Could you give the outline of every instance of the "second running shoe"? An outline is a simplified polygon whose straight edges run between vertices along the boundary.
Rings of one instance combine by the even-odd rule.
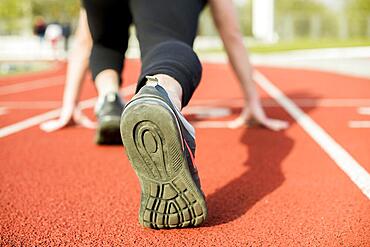
[[[123,143],[120,136],[120,122],[121,116],[124,106],[120,97],[118,93],[113,92],[106,95],[102,99],[100,103],[99,101],[96,108],[96,114],[98,122],[98,126],[96,132],[95,142],[100,145],[118,145]]]
[[[142,226],[156,229],[167,228],[181,228],[201,225],[207,217],[207,209],[204,195],[201,189],[197,171],[194,163],[195,141],[193,128],[171,102],[166,92],[162,87],[152,82],[144,86],[126,106],[121,119],[121,133],[124,146],[132,166],[139,178],[141,189],[141,204],[139,214],[139,221]]]

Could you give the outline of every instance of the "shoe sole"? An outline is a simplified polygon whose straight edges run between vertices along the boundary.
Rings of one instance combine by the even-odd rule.
[[[141,99],[139,98],[129,104],[122,115],[121,124],[121,133],[126,152],[132,165],[139,179],[141,187],[141,204],[139,214],[139,221],[142,226],[156,229],[167,228],[181,228],[185,227],[198,226],[205,221],[207,214],[206,203],[202,193],[193,180],[186,160],[184,156],[180,131],[173,112],[165,103],[155,99]]]
[[[108,116],[106,116],[101,119],[97,128],[95,140],[96,144],[101,145],[122,145],[122,141],[120,133],[120,117]]]

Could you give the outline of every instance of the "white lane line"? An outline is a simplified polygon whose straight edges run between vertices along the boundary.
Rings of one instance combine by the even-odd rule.
[[[230,126],[230,122],[233,122],[231,121],[209,121],[203,120],[201,121],[192,121],[191,123],[194,127],[198,129],[200,128],[211,129],[209,128],[224,129],[235,129]]]
[[[370,110],[370,98],[350,98],[346,99],[336,98],[323,99],[305,98],[291,98],[292,101],[297,105],[301,107],[354,107],[369,106]],[[195,105],[207,105],[220,106],[237,107],[241,107],[244,103],[244,99],[202,99],[195,99],[191,101],[190,106]],[[280,105],[275,101],[271,99],[262,99],[262,103],[264,107],[280,107]]]
[[[295,105],[293,101],[286,97],[281,90],[277,88],[277,87],[258,71],[255,71],[254,77],[259,86],[262,88],[282,106],[296,121],[317,143],[331,158],[338,166],[357,186],[368,199],[370,199],[370,175],[361,165],[322,128],[311,118]]]
[[[353,107],[366,106],[370,106],[370,99],[368,98],[350,98],[346,99],[336,98],[329,99],[331,98],[323,99],[294,99],[293,97],[292,101],[301,107]]]
[[[49,109],[54,108],[61,107],[62,103],[61,101],[0,101],[0,106],[2,106],[6,107],[10,109]]]
[[[29,128],[40,124],[45,121],[58,117],[61,109],[56,109],[30,118],[14,124],[1,128],[0,129],[0,138],[2,138],[11,135]],[[89,108],[94,106],[96,98],[90,98],[92,99],[85,100],[80,102],[80,107],[83,109]],[[131,85],[122,89],[123,93],[122,94],[123,96],[127,96],[132,95],[135,91],[136,85]]]
[[[358,121],[352,120],[354,121],[349,121],[348,126],[350,128],[370,128],[370,121]]]
[[[359,107],[358,109],[358,113],[362,115],[370,115],[370,107]]]
[[[229,108],[225,107],[202,106],[188,106],[182,110],[182,114],[187,115],[196,115],[197,117],[204,118],[216,118],[228,116],[231,114],[231,110]]]
[[[51,111],[41,114],[11,125],[4,127],[0,129],[0,138],[2,138],[21,131],[39,124],[50,119],[58,117],[60,112],[60,108],[55,110]]]
[[[370,106],[370,99],[362,98],[364,99],[326,99],[294,98],[290,98],[297,105],[302,108],[309,107],[359,107],[358,110],[359,114],[370,115],[370,107],[360,107],[363,106]],[[200,111],[204,109],[209,108],[213,110],[216,108],[222,108],[243,107],[244,103],[244,99],[222,99],[224,100],[216,99],[201,100],[193,99],[189,106],[184,109],[185,114],[194,114],[190,112],[186,112],[189,108],[199,110]],[[5,107],[9,109],[48,109],[57,108],[61,106],[62,102],[60,101],[0,101],[0,107]],[[275,101],[271,99],[262,99],[262,105],[265,107],[280,107],[280,105]]]
[[[57,76],[44,79],[36,80],[20,83],[5,86],[1,86],[0,89],[0,95],[7,95],[9,94],[23,92],[32,90],[37,89],[49,87],[57,85],[62,85],[64,82],[65,75],[61,76]]]
[[[366,128],[370,128],[370,121],[362,120],[353,120],[348,122],[348,127],[350,128],[361,129]],[[363,115],[370,115],[370,107],[359,107],[357,110],[358,114]]]

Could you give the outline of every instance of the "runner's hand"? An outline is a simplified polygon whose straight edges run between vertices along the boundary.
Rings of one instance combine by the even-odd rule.
[[[244,108],[241,114],[238,118],[234,120],[229,123],[229,127],[233,128],[237,128],[242,126],[246,124],[253,126],[254,125],[260,125],[271,130],[276,131],[282,130],[288,128],[289,126],[288,122],[286,121],[276,119],[268,118],[265,113],[261,104],[260,101],[255,101],[251,102],[248,102],[248,103]]]
[[[77,106],[75,109],[71,111],[72,110],[66,111],[61,113],[60,117],[57,119],[48,121],[41,124],[40,127],[43,131],[48,132],[52,132],[61,129],[65,127],[76,125],[80,125],[86,128],[93,129],[97,128],[96,127],[96,123],[92,121],[82,113],[80,109]]]

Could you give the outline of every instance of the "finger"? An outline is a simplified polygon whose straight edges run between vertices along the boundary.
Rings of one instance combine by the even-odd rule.
[[[60,129],[66,126],[69,123],[63,122],[65,121],[56,120],[53,120],[45,122],[40,125],[40,129],[46,132],[52,132]]]
[[[97,123],[91,120],[80,111],[76,111],[73,116],[74,121],[78,124],[86,128],[92,129],[96,129],[97,125]]]
[[[192,122],[192,125],[196,128],[230,128],[228,122],[226,121],[199,121],[197,122]]]
[[[272,122],[273,120],[274,125],[279,127],[280,131],[282,129],[285,129],[289,127],[289,123],[286,121],[278,120],[274,120],[273,118]]]
[[[248,107],[245,107],[241,113],[236,119],[225,122],[229,129],[230,128],[238,128],[246,125],[250,125],[248,123],[249,119],[250,121],[251,115],[250,111]]]
[[[246,125],[247,121],[247,118],[243,117],[245,116],[241,116],[233,120],[229,121],[226,122],[227,127],[230,128],[234,129],[237,128],[241,127]]]
[[[245,120],[246,122],[250,117],[251,119],[251,111],[249,107],[245,107],[245,109],[244,107],[238,118],[241,118]]]
[[[84,116],[82,117],[81,118],[78,123],[79,124],[84,127],[90,129],[96,129],[97,127],[97,123],[89,119],[88,117]]]
[[[268,119],[263,122],[260,122],[260,124],[261,124],[267,128],[274,131],[279,131],[288,128],[289,125],[288,122],[284,121],[271,119]]]

